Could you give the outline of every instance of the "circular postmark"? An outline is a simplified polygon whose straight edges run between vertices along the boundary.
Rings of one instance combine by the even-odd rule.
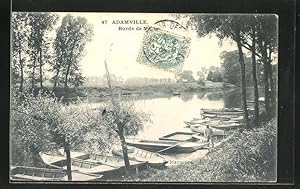
[[[190,43],[190,38],[184,35],[182,31],[186,31],[186,28],[174,21],[170,20],[162,20],[157,22],[152,26],[149,27],[145,32],[141,47],[137,61],[140,63],[145,64],[149,66],[158,68],[166,71],[175,72],[179,72],[182,68],[185,60],[189,53]]]

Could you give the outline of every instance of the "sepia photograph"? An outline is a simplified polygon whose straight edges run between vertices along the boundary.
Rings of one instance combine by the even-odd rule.
[[[278,14],[230,14],[174,13],[38,12],[11,12],[10,114],[10,170],[9,175],[11,183],[83,182],[181,183],[277,182],[277,141],[278,71]]]

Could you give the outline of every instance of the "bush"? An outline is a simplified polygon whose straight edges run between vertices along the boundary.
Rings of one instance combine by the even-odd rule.
[[[47,93],[41,91],[37,94],[29,93],[15,94],[12,96],[11,111],[11,120],[10,124],[11,132],[11,156],[12,164],[17,165],[40,166],[42,163],[37,152],[53,150],[64,146],[65,143],[69,143],[72,149],[79,148],[89,151],[97,152],[98,151],[105,151],[110,144],[111,139],[110,139],[104,126],[101,122],[101,114],[99,109],[91,111],[91,107],[76,105],[76,102],[67,105],[60,101],[58,99]]]

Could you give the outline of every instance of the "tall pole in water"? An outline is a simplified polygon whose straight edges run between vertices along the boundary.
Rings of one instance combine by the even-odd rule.
[[[105,64],[106,76],[109,89],[110,90],[111,100],[113,104],[114,105],[115,105],[114,96],[113,90],[111,84],[110,76],[107,64],[106,58],[105,57],[104,64]],[[113,43],[110,45],[109,52],[109,56],[110,54]]]

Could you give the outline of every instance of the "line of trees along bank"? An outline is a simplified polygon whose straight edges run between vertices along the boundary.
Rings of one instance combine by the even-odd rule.
[[[53,83],[54,90],[58,86],[62,86],[66,89],[70,84],[76,87],[83,84],[84,79],[79,69],[79,63],[85,53],[85,46],[91,39],[93,35],[92,25],[88,24],[86,18],[82,17],[74,17],[70,15],[63,16],[60,26],[56,30],[54,29],[59,19],[59,15],[52,13],[33,13],[17,12],[12,14],[12,23],[11,27],[12,37],[12,83],[19,85],[19,91],[23,91],[26,84],[31,89],[37,88],[37,83],[41,89],[44,87],[44,82],[48,80]],[[52,78],[47,78],[45,72],[52,74]],[[53,33],[55,34],[53,38]]]
[[[275,112],[276,96],[275,87],[276,85],[274,81],[271,61],[272,63],[272,54],[277,52],[277,19],[276,15],[220,15],[216,16],[210,15],[203,15],[199,16],[195,16],[191,18],[190,23],[196,26],[197,32],[200,37],[203,37],[212,34],[216,35],[221,41],[228,38],[234,41],[237,45],[240,68],[241,78],[242,107],[244,114],[244,120],[246,127],[249,127],[248,111],[246,97],[246,78],[244,53],[245,49],[251,51],[252,67],[252,73],[254,92],[254,125],[256,125],[259,119],[258,88],[257,71],[256,67],[258,61],[263,64],[265,101],[265,106],[267,118],[271,118]]]

